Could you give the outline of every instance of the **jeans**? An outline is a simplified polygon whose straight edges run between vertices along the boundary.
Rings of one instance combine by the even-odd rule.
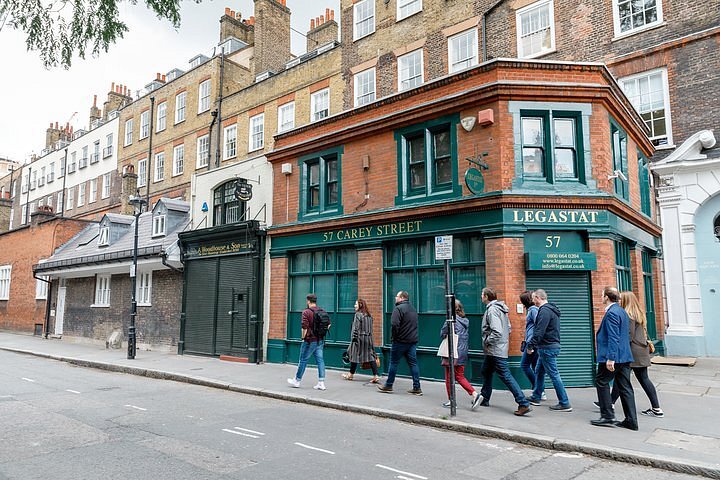
[[[550,377],[558,399],[559,404],[565,407],[570,405],[568,397],[557,367],[557,358],[560,353],[560,348],[556,349],[538,349],[539,360],[537,370],[538,374],[535,386],[532,395],[533,400],[540,399],[544,389],[544,378],[546,372]]]
[[[325,366],[323,354],[324,340],[320,341],[306,342],[302,342],[298,367],[295,377],[297,381],[301,381],[303,376],[309,359],[311,355],[314,355],[318,368],[318,381],[324,381],[325,377]]]
[[[599,363],[595,381],[598,398],[602,418],[613,419],[614,415],[612,408],[611,394],[609,384],[613,379],[617,385],[625,417],[625,421],[634,426],[638,426],[634,393],[630,378],[631,369],[628,363],[616,363],[614,372],[609,371],[605,363]]]
[[[648,375],[648,367],[631,367],[632,370],[651,403],[651,407],[658,410],[660,407],[656,389]],[[611,394],[612,400],[612,404],[616,402],[620,395],[619,389],[617,383],[614,383]]]
[[[405,343],[393,342],[391,348],[391,355],[389,368],[385,385],[388,387],[392,387],[397,373],[397,369],[401,358],[405,357],[411,372],[414,389],[420,389],[420,384],[419,371],[416,354],[416,343]]]
[[[525,396],[514,378],[509,371],[507,358],[497,357],[486,354],[482,367],[481,375],[483,379],[483,384],[481,390],[481,394],[485,400],[489,400],[492,394],[492,383],[493,373],[497,373],[502,382],[506,385],[514,397],[516,402],[521,406],[528,406],[529,402]]]
[[[534,390],[536,381],[536,368],[538,361],[538,355],[537,351],[533,351],[533,354],[528,354],[526,350],[522,355],[520,366],[522,370],[530,382],[532,390]]]

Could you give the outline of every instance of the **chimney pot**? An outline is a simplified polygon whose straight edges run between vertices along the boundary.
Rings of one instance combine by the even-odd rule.
[[[329,20],[330,16],[330,9],[328,8],[326,8],[325,15],[326,20]]]
[[[58,123],[56,120],[55,125],[55,129],[58,130]]]
[[[111,84],[111,88],[110,90],[111,92],[115,90],[115,84],[113,81]]]
[[[231,9],[229,7],[225,7],[225,15],[228,15],[229,17]]]
[[[331,9],[330,12],[330,16],[331,20],[334,20],[334,9]]]
[[[325,22],[325,16],[323,15],[320,16],[321,22],[323,25]]]
[[[162,81],[165,82],[166,80],[166,76],[164,73],[162,76]]]
[[[255,23],[255,16],[250,16],[250,25],[254,25]]]
[[[312,19],[310,21],[310,28],[312,31],[315,27],[315,21],[316,20]]]
[[[52,129],[53,125],[53,124],[51,121],[50,124],[49,128]]]
[[[234,18],[235,17],[235,13],[237,13],[233,10],[230,11],[230,16]]]

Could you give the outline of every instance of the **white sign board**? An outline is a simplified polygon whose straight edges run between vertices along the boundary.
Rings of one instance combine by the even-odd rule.
[[[452,235],[446,235],[442,236],[435,236],[435,260],[452,260],[452,253],[453,239]]]

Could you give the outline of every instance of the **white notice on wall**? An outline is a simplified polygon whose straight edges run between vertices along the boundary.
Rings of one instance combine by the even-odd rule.
[[[435,260],[452,260],[453,235],[445,235],[443,236],[435,236]]]

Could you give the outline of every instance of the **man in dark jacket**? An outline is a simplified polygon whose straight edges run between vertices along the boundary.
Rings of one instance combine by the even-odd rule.
[[[612,427],[618,426],[638,431],[636,408],[633,389],[630,376],[631,369],[630,364],[633,360],[629,338],[629,328],[630,320],[625,310],[618,303],[619,293],[616,287],[606,287],[603,291],[603,302],[606,306],[604,315],[596,335],[598,368],[595,382],[601,414],[601,418],[591,421],[591,425]],[[616,422],[612,408],[611,393],[609,384],[613,380],[617,383],[625,418],[622,422]]]
[[[395,299],[396,304],[391,316],[392,331],[392,342],[390,363],[387,378],[384,385],[378,385],[378,390],[383,393],[392,393],[395,378],[400,358],[405,357],[410,369],[413,381],[413,388],[406,393],[422,396],[416,353],[416,349],[418,341],[418,316],[416,311],[409,301],[409,294],[405,291],[399,291]]]
[[[539,289],[532,293],[533,302],[539,309],[535,321],[535,327],[533,335],[526,348],[530,354],[536,349],[539,355],[536,376],[535,387],[529,401],[534,405],[540,405],[541,394],[544,390],[544,377],[546,373],[550,376],[558,399],[558,403],[549,407],[551,411],[571,412],[572,408],[557,367],[557,358],[561,351],[560,336],[560,310],[554,303],[548,302],[546,291]]]

